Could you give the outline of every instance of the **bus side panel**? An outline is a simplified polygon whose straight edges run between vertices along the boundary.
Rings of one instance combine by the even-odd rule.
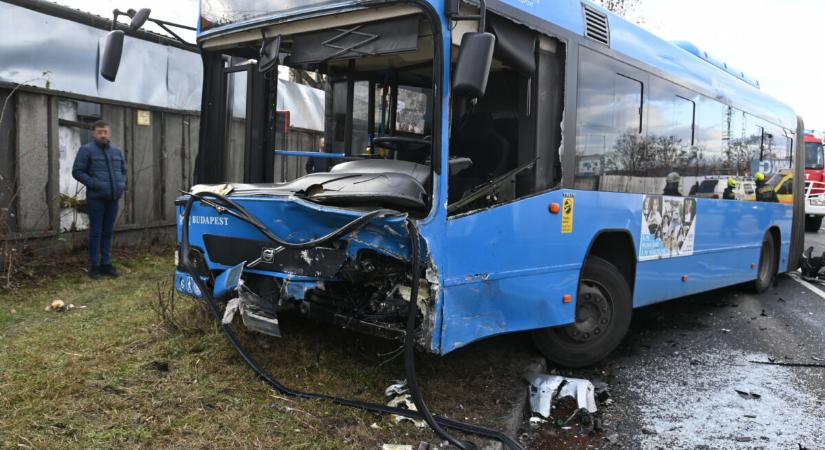
[[[750,281],[756,279],[762,240],[765,233],[774,223],[779,229],[781,237],[779,272],[787,271],[793,208],[783,204],[709,199],[697,199],[696,233],[693,255],[654,260],[640,261],[637,266],[636,289],[634,297],[634,306],[641,306]],[[682,281],[685,275],[688,281]]]
[[[576,298],[578,273],[594,238],[601,230],[628,230],[633,238],[635,251],[638,259],[643,224],[642,213],[645,195],[565,190],[552,192],[447,221],[446,244],[446,263],[439,264],[444,285],[440,353],[446,353],[479,339],[497,334],[569,324],[575,320],[575,302],[563,304],[565,294]],[[759,253],[764,232],[774,223],[779,227],[782,238],[779,271],[786,271],[793,210],[788,205],[697,198],[693,255],[642,261],[637,264],[633,305],[637,307],[748,281],[755,279]],[[562,233],[563,213],[555,215],[548,212],[550,203],[563,204],[565,195],[574,199],[570,233]],[[681,281],[683,274],[688,276],[688,282]]]
[[[563,190],[547,193],[447,221],[446,246],[447,261],[441,267],[444,286],[441,352],[446,353],[476,340],[496,334],[569,324],[575,320],[575,301],[564,303],[565,294],[575,300],[580,269],[594,236],[602,229],[631,230],[636,243],[639,228],[642,198],[635,194],[607,194],[595,192]],[[551,203],[564,204],[564,195],[573,199],[573,207],[569,214],[551,214],[548,209]],[[564,234],[562,222],[565,217],[569,218],[570,232]]]

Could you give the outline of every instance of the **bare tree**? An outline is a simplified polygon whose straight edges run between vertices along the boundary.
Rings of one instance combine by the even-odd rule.
[[[643,22],[643,18],[638,13],[637,9],[643,1],[641,0],[593,0],[598,4],[615,13],[637,23]]]

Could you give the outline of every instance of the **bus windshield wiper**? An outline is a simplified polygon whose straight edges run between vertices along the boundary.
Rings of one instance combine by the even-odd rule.
[[[516,176],[525,171],[532,168],[539,159],[538,157],[529,162],[508,172],[490,180],[485,183],[478,186],[469,192],[470,193],[455,203],[448,205],[447,209],[448,213],[453,213],[461,209],[475,201],[488,195],[494,192],[499,188],[500,184],[511,178]]]

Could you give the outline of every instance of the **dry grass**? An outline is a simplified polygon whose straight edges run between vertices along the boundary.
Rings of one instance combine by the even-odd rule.
[[[258,380],[210,324],[203,328],[192,318],[199,308],[185,298],[173,297],[158,283],[171,277],[172,257],[149,253],[120,262],[121,279],[90,282],[80,268],[68,268],[0,298],[0,448],[259,448],[302,449],[377,448],[384,442],[414,444],[421,440],[438,442],[431,433],[408,424],[395,425],[390,418],[319,402],[282,397]],[[395,344],[288,317],[282,318],[283,339],[241,333],[244,342],[276,377],[294,388],[384,403],[383,389],[404,374],[399,360],[380,366],[380,354],[394,350]],[[508,411],[512,386],[518,386],[518,371],[529,356],[529,344],[519,336],[485,342],[444,357],[420,356],[420,380],[433,409],[478,423],[499,426],[499,418]],[[61,313],[46,313],[43,308],[55,298],[88,308]]]

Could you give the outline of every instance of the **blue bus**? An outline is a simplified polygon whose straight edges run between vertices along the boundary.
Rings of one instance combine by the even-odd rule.
[[[552,362],[569,367],[589,366],[612,352],[627,332],[634,308],[727,286],[750,282],[758,292],[769,288],[777,274],[797,269],[803,236],[804,126],[791,108],[762,92],[756,80],[686,42],[669,43],[588,1],[458,0],[201,0],[198,39],[204,62],[203,102],[196,176],[199,185],[178,200],[181,249],[175,280],[179,292],[232,302],[248,328],[277,336],[280,316],[302,315],[350,329],[401,341],[412,332],[419,349],[443,355],[479,340],[504,333],[530,331],[539,350]],[[775,202],[776,195],[735,193],[737,185],[750,184],[769,194],[771,178],[791,172],[793,181],[783,185],[792,202]],[[726,179],[733,190],[729,196],[702,196],[703,187]]]

